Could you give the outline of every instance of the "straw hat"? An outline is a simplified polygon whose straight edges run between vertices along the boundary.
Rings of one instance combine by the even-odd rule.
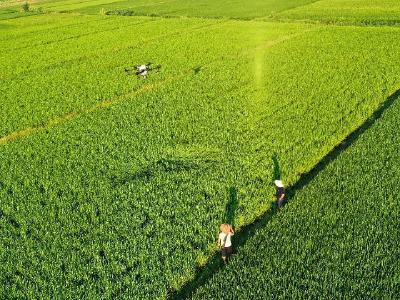
[[[227,224],[221,224],[220,227],[220,231],[226,233],[232,232],[231,231],[231,225]]]

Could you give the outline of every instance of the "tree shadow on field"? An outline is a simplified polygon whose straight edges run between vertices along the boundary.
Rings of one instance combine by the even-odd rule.
[[[356,129],[352,132],[319,161],[312,169],[305,173],[299,175],[299,180],[293,185],[286,189],[286,198],[288,202],[295,196],[296,192],[302,189],[307,185],[323,170],[343,152],[348,148],[381,117],[384,112],[393,105],[396,100],[400,97],[400,89],[389,96],[377,110],[365,121]],[[220,259],[220,253],[216,252],[211,258],[207,264],[203,267],[198,267],[196,271],[196,275],[194,279],[187,283],[178,291],[171,292],[168,296],[168,299],[186,299],[192,296],[199,287],[203,285],[215,274],[221,270],[224,266]],[[247,240],[255,235],[257,231],[267,225],[270,221],[279,211],[273,204],[272,207],[252,223],[245,226],[235,233],[233,244],[237,252],[246,244]],[[274,168],[274,178],[281,177],[278,158],[275,154],[273,158]]]

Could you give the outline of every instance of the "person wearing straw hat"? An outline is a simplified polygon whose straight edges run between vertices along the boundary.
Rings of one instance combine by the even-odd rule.
[[[233,251],[232,243],[231,238],[234,234],[234,231],[231,225],[227,224],[221,224],[220,227],[220,231],[218,239],[218,245],[220,245],[223,262],[226,264],[229,258]]]
[[[283,182],[280,180],[275,180],[274,182],[276,186],[276,193],[275,195],[277,199],[277,205],[279,209],[282,208],[285,202],[285,192]]]

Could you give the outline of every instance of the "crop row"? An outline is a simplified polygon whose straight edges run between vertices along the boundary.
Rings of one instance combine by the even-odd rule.
[[[84,109],[104,100],[135,90],[147,83],[125,74],[124,68],[151,61],[162,66],[162,72],[149,77],[149,82],[160,80],[221,60],[225,56],[233,56],[245,49],[261,43],[266,40],[272,40],[282,35],[294,32],[302,26],[282,25],[249,24],[237,22],[179,20],[165,20],[142,18],[134,22],[110,17],[117,25],[99,20],[99,30],[113,26],[122,26],[119,30],[108,30],[91,35],[85,35],[75,39],[53,42],[54,32],[48,41],[45,34],[38,39],[45,40],[43,45],[6,52],[0,84],[3,105],[1,114],[4,121],[1,125],[0,134],[3,136],[13,131],[45,123],[57,116]],[[267,32],[263,38],[259,40],[247,35],[247,31],[256,29]],[[66,30],[61,24],[61,33],[65,34]],[[17,45],[24,44],[23,40],[19,39]],[[76,34],[76,28],[71,28],[72,32]],[[32,39],[27,35],[28,40]]]
[[[397,0],[388,0],[384,1],[374,0],[361,1],[357,0],[343,0],[339,1],[325,0],[320,1],[310,0],[295,1],[291,0],[279,1],[263,0],[253,0],[245,2],[247,7],[243,7],[243,2],[239,0],[233,1],[214,1],[206,0],[193,2],[181,0],[177,1],[166,1],[160,2],[152,0],[133,1],[118,1],[100,0],[95,2],[91,1],[79,1],[75,3],[68,1],[45,4],[45,9],[52,11],[77,11],[81,13],[98,14],[102,11],[117,14],[140,15],[179,16],[189,16],[214,18],[219,17],[246,19],[263,18],[267,20],[298,20],[334,24],[390,25],[398,25],[400,21],[399,17],[400,7]]]
[[[292,8],[298,6],[314,2],[316,0],[284,0],[280,1],[266,0],[253,0],[247,1],[245,7],[242,1],[238,0],[232,1],[221,0],[217,2],[209,0],[194,1],[187,1],[183,0],[173,1],[170,0],[161,2],[154,0],[124,1],[97,0],[95,1],[75,1],[67,0],[65,1],[58,1],[54,3],[48,3],[42,6],[45,10],[54,11],[63,11],[95,14],[99,14],[102,9],[105,11],[122,10],[130,11],[135,15],[153,15],[174,16],[207,17],[215,18],[216,17],[225,17],[249,19],[268,16],[272,13]]]
[[[15,76],[22,72],[48,67],[60,63],[72,60],[78,60],[84,57],[98,56],[110,52],[135,46],[139,48],[148,42],[174,35],[178,32],[189,34],[191,30],[197,26],[218,24],[215,22],[196,22],[189,20],[184,22],[177,20],[167,20],[146,18],[124,19],[109,16],[99,18],[95,16],[95,24],[90,25],[95,31],[90,34],[89,26],[81,26],[78,30],[71,26],[63,27],[61,21],[57,27],[44,31],[40,31],[28,32],[18,39],[14,39],[11,34],[12,43],[7,38],[3,43],[9,45],[17,46],[17,49],[11,49],[5,52],[5,60],[3,63],[2,77]],[[37,19],[46,18],[48,22],[54,23],[57,19],[53,15],[36,17]],[[60,37],[72,33],[69,39],[54,42],[54,37]],[[28,47],[26,46],[32,41],[32,37],[36,37],[36,41],[41,41],[42,43]],[[19,24],[19,20],[13,20],[5,23],[10,26],[14,26]],[[70,21],[67,19],[75,19],[70,15],[65,21]],[[93,17],[84,17],[93,21]],[[22,26],[33,26],[31,25],[25,25],[23,21]],[[76,25],[80,25],[79,18]]]
[[[364,1],[354,0],[344,0],[338,1],[326,0],[322,0],[303,6],[281,12],[273,16],[273,18],[283,19],[298,20],[327,23],[330,24],[348,24],[377,25],[396,25],[400,24],[400,3],[396,0],[387,0],[383,1],[375,0],[368,0]]]
[[[217,1],[205,0],[193,2],[184,0],[159,2],[154,0],[126,1],[97,0],[93,1],[72,0],[58,1],[51,0],[36,2],[32,5],[33,11],[29,13],[20,13],[20,3],[3,4],[0,8],[0,20],[12,19],[31,15],[37,13],[33,10],[39,8],[46,12],[54,12],[90,14],[110,14],[136,16],[198,17],[205,18],[221,18],[250,19],[261,18],[269,21],[273,20],[286,21],[303,21],[317,23],[355,25],[398,25],[400,21],[399,16],[400,7],[397,0],[387,0],[383,1],[375,0],[362,1],[358,0],[343,0],[339,1],[325,0],[320,1],[310,0],[295,1],[291,0],[280,1],[264,0],[255,0],[247,1],[244,8],[242,0],[228,1]]]

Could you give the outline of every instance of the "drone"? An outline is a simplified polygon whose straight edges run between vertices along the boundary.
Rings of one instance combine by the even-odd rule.
[[[149,62],[150,63],[140,65],[136,65],[132,67],[125,68],[125,73],[128,75],[134,75],[134,74],[139,78],[141,78],[146,79],[148,74],[150,71],[154,71],[158,72],[161,68],[161,65],[157,65],[153,67],[153,63]]]

